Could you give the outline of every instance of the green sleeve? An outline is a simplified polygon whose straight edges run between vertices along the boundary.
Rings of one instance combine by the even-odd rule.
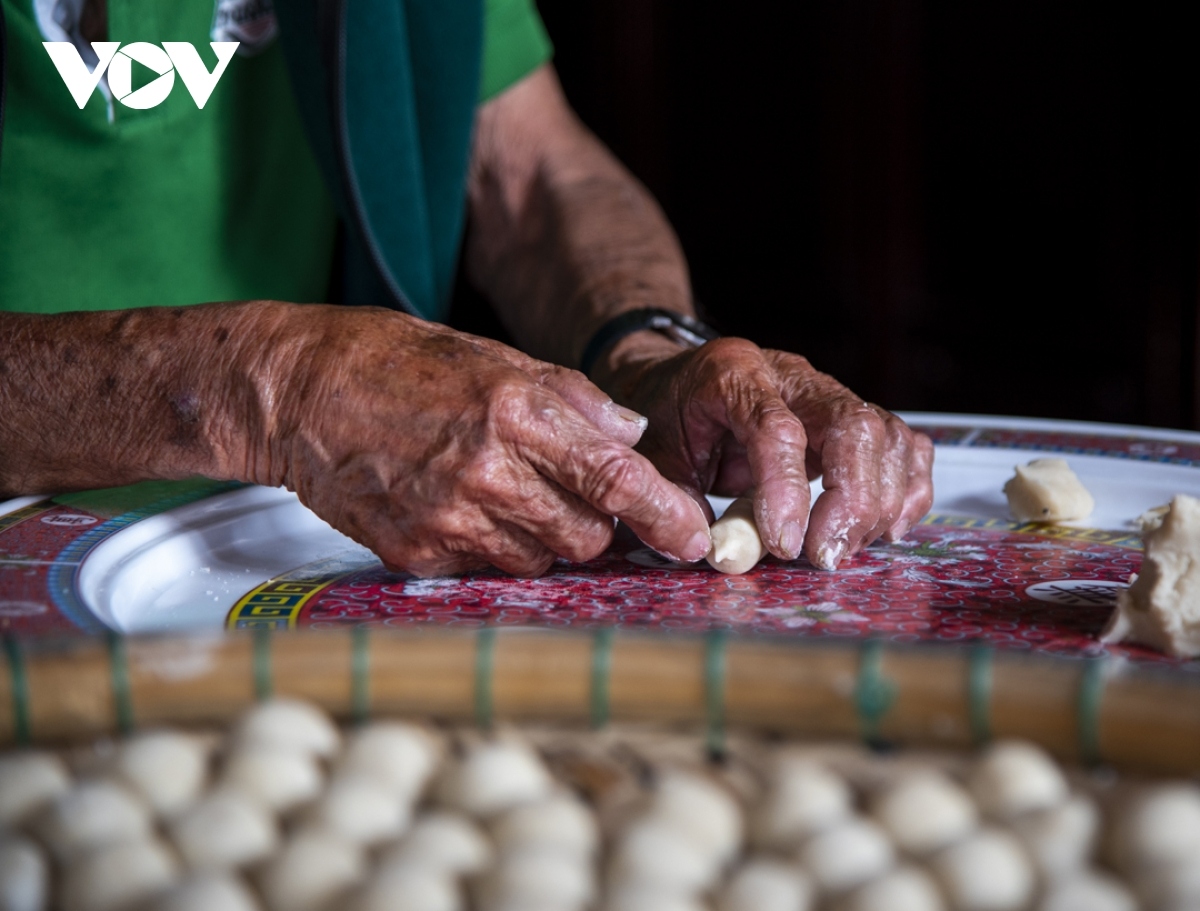
[[[550,59],[553,48],[536,8],[533,0],[485,0],[485,25],[480,100],[485,101],[500,93]]]

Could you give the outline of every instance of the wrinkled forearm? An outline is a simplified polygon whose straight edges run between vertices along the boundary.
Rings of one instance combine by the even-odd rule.
[[[466,251],[469,276],[489,297],[518,344],[535,356],[577,368],[588,340],[603,323],[625,310],[651,306],[693,313],[687,267],[679,244],[663,213],[647,191],[576,118],[567,105],[551,68],[545,67],[480,109],[469,185],[470,221]],[[670,352],[679,350],[663,337],[641,332],[623,349]]]
[[[295,307],[271,302],[53,315],[0,314],[0,497],[117,485],[146,480],[196,476],[274,483],[269,444],[281,389],[296,358],[301,356],[306,337],[283,331]]]

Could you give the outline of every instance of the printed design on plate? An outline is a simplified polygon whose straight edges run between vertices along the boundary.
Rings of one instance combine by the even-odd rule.
[[[1200,466],[1200,443],[1135,436],[1112,436],[1088,433],[914,424],[914,428],[928,435],[936,445],[1010,449],[1080,455],[1087,455],[1194,466]]]

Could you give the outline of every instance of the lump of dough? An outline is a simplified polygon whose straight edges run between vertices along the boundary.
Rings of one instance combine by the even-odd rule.
[[[655,889],[642,886],[621,886],[612,890],[603,906],[604,911],[708,911],[708,906],[689,894]]]
[[[334,756],[340,745],[340,734],[330,718],[320,709],[310,703],[297,699],[278,697],[263,701],[246,712],[236,726],[234,736],[239,744],[263,745],[308,753],[324,758]]]
[[[1008,833],[992,829],[982,829],[964,840],[943,850],[932,859],[931,867],[953,911],[1021,911],[1033,895],[1035,881],[1032,868],[1016,839]]]
[[[446,805],[477,817],[490,817],[523,803],[543,799],[551,793],[553,781],[542,760],[533,749],[521,743],[507,740],[496,740],[475,745],[468,750],[467,755],[452,765],[439,783],[438,795]]]
[[[945,911],[945,904],[935,884],[928,874],[921,870],[910,867],[901,867],[886,873],[881,877],[858,888],[851,893],[842,907],[844,911]]]
[[[22,752],[0,757],[0,825],[16,826],[20,824],[34,812],[69,789],[71,784],[70,777],[65,765],[57,756],[40,752]]]
[[[413,866],[430,871],[442,872],[451,876],[471,875],[481,872],[490,864],[493,852],[491,843],[475,824],[460,814],[446,811],[435,811],[419,818],[404,838],[381,858],[381,869],[394,866]]]
[[[722,892],[717,905],[719,911],[808,911],[813,905],[813,887],[807,875],[798,867],[777,860],[758,859],[750,861],[738,869]]]
[[[0,908],[4,911],[43,911],[47,906],[49,887],[49,871],[47,862],[41,850],[31,841],[21,836],[7,835],[0,837]]]
[[[166,847],[156,840],[142,839],[101,848],[67,864],[62,888],[61,911],[125,911],[171,886],[178,874],[178,865]]]
[[[346,840],[368,846],[396,838],[406,830],[411,820],[409,805],[373,779],[360,774],[344,774],[336,777],[307,813],[308,822],[315,827],[321,827]]]
[[[743,574],[753,568],[767,553],[758,530],[754,515],[753,501],[748,498],[739,498],[734,501],[710,529],[712,547],[706,559],[714,569],[727,574]]]
[[[720,875],[720,867],[711,854],[702,848],[699,843],[680,832],[674,825],[652,816],[646,816],[632,822],[619,836],[613,851],[610,869],[610,883],[613,889],[634,888],[665,893],[695,893],[711,887]]]
[[[854,794],[843,779],[820,765],[799,757],[783,757],[776,763],[766,794],[754,811],[751,822],[752,840],[756,846],[766,850],[785,851],[795,849],[809,836],[846,818],[850,814]]]
[[[891,867],[894,861],[894,849],[883,830],[876,824],[867,820],[851,818],[813,836],[800,850],[799,859],[822,893],[834,894],[844,892],[879,876]]]
[[[970,774],[968,782],[970,790],[980,808],[986,815],[999,819],[1009,819],[1021,814],[1054,806],[1065,800],[1069,793],[1067,782],[1055,761],[1037,745],[1023,741],[1001,741],[990,746],[976,762]]]
[[[1116,866],[1130,875],[1141,869],[1151,869],[1174,864],[1194,865],[1194,860],[1200,856],[1200,788],[1185,782],[1172,782],[1145,788],[1132,796],[1124,805],[1117,808],[1109,838],[1109,857]]]
[[[417,799],[428,782],[441,756],[442,746],[432,734],[417,726],[400,722],[374,722],[350,737],[337,765],[339,772],[360,774],[375,778],[398,797],[410,803]]]
[[[493,840],[502,853],[521,846],[542,845],[583,858],[589,858],[595,854],[599,845],[599,830],[594,816],[588,807],[576,798],[565,794],[556,794],[548,799],[515,807],[499,817],[492,827]]]
[[[170,833],[173,842],[190,868],[201,870],[243,867],[263,859],[274,851],[280,840],[276,821],[264,806],[236,790],[217,790],[205,796],[172,822]]]
[[[1200,500],[1181,494],[1174,498],[1161,526],[1144,534],[1144,555],[1141,570],[1129,588],[1118,592],[1117,605],[1101,638],[1104,643],[1129,642],[1142,644],[1179,658],[1192,658],[1200,655]]]
[[[173,887],[150,905],[148,911],[260,911],[259,903],[243,882],[237,877],[227,874],[204,873],[191,877]]]
[[[1094,499],[1072,471],[1065,460],[1057,458],[1038,458],[1025,465],[1015,467],[1015,476],[1006,482],[1003,489],[1013,516],[1022,521],[1047,522],[1078,520],[1086,518],[1094,509]]]
[[[197,738],[183,733],[163,730],[137,734],[119,746],[114,766],[115,772],[130,788],[140,794],[157,814],[167,816],[177,813],[196,799],[203,789],[207,773],[207,750]]]
[[[125,841],[143,840],[149,837],[153,823],[147,806],[123,786],[107,780],[81,782],[59,797],[41,811],[32,822],[33,831],[61,861],[90,849]]]
[[[1050,880],[1086,867],[1093,853],[1099,833],[1100,815],[1094,801],[1084,795],[1076,795],[1061,804],[1019,817],[1012,822],[1013,830],[1042,874]]]
[[[974,830],[978,822],[978,814],[974,804],[963,789],[944,775],[936,772],[920,772],[902,778],[883,791],[873,803],[873,814],[901,850],[918,857],[928,854],[961,839]]]
[[[597,892],[590,860],[568,852],[559,852],[545,846],[534,845],[517,849],[501,856],[498,862],[479,882],[475,894],[479,911],[496,911],[500,909],[581,908],[591,903]]]
[[[317,797],[322,787],[322,773],[317,761],[311,754],[291,748],[259,744],[248,744],[236,748],[226,760],[222,775],[222,784],[242,791],[274,811],[283,812],[310,801]]]
[[[269,911],[318,911],[334,901],[338,896],[363,880],[367,871],[366,857],[360,847],[323,831],[315,830],[302,830],[293,837],[276,856],[267,862],[261,872],[259,882],[261,892]]]
[[[1046,890],[1037,907],[1039,911],[1138,911],[1137,901],[1123,885],[1111,876],[1095,871],[1080,871],[1052,883]]]
[[[674,827],[683,835],[696,843],[718,865],[727,864],[737,853],[741,846],[743,827],[740,808],[734,798],[714,782],[700,775],[676,770],[668,770],[663,773],[656,784],[648,811],[649,816]]]
[[[425,870],[411,865],[382,869],[368,884],[356,891],[346,905],[347,911],[463,911],[463,902],[457,882],[444,872]]]

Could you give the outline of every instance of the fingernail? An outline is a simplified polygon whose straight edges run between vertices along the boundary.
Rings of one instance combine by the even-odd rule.
[[[705,558],[709,553],[712,548],[712,542],[709,533],[706,531],[697,533],[689,542],[684,553],[684,559],[690,562],[696,562]]]
[[[912,526],[906,521],[902,521],[890,529],[886,537],[889,542],[895,542],[901,540],[907,533]]]
[[[846,549],[845,543],[840,541],[836,541],[824,545],[818,549],[817,560],[818,565],[821,569],[828,570],[832,570],[836,569],[842,558]]]
[[[779,547],[783,554],[789,559],[795,559],[800,553],[803,543],[804,529],[799,521],[791,521],[785,524],[780,536]]]
[[[613,411],[621,420],[637,426],[642,433],[648,426],[648,418],[632,410],[618,404],[616,402],[610,401],[606,407]]]

